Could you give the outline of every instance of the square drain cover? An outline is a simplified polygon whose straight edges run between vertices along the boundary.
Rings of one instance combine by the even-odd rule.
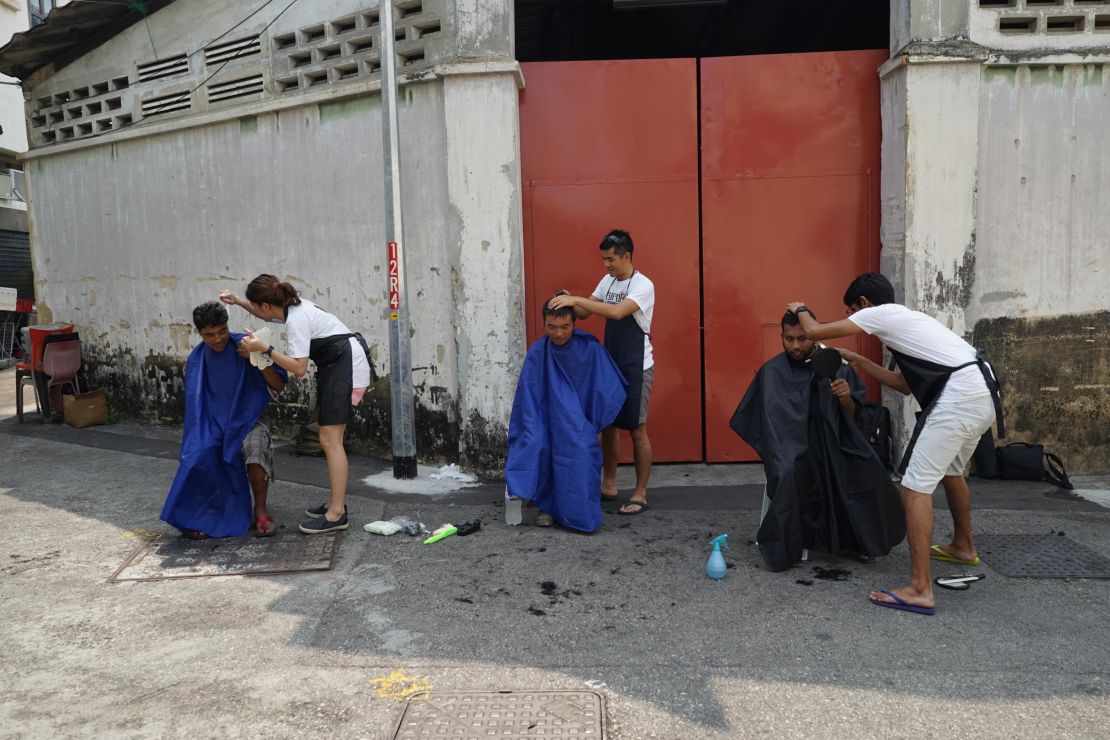
[[[292,532],[282,532],[270,538],[257,538],[249,535],[239,538],[194,540],[171,534],[142,545],[128,557],[109,581],[142,581],[234,575],[270,575],[329,570],[334,566],[342,533],[336,532],[309,536]]]
[[[454,738],[461,740],[560,738],[587,738],[598,740],[605,738],[604,703],[600,693],[590,691],[507,691],[503,692],[433,692],[414,696],[408,703],[393,736],[394,740],[414,740],[420,738]]]
[[[1110,578],[1110,560],[1064,536],[1053,534],[985,534],[976,536],[976,546],[982,560],[1001,574],[1012,577],[1053,578]]]

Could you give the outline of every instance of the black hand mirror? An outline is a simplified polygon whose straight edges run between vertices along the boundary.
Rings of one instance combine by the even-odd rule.
[[[810,366],[814,373],[820,376],[831,380],[836,377],[837,372],[842,364],[842,358],[840,354],[836,349],[829,347],[820,347],[813,352],[810,358]]]

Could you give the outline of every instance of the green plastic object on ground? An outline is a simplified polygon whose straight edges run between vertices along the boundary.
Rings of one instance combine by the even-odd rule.
[[[431,536],[423,541],[424,545],[432,544],[448,537],[455,535],[459,529],[453,525],[449,524],[445,524],[435,530]]]

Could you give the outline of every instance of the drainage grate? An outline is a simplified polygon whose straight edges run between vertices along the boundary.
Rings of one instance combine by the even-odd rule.
[[[409,740],[419,738],[456,738],[460,740],[481,740],[494,737],[504,740],[547,738],[588,738],[599,740],[605,738],[604,704],[601,694],[591,691],[507,691],[503,692],[434,692],[413,697],[407,705],[393,736],[394,740]]]
[[[331,570],[338,555],[341,532],[308,536],[295,532],[281,532],[270,538],[245,537],[197,541],[171,534],[140,546],[108,581],[142,581],[234,575],[270,575]]]
[[[984,534],[976,536],[976,545],[981,558],[995,570],[1004,575],[1012,577],[1051,578],[1110,578],[1110,560],[1064,536],[1052,534]]]

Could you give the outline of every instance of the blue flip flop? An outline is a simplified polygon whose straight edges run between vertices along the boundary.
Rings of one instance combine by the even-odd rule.
[[[870,602],[877,606],[895,609],[925,615],[934,615],[936,611],[936,607],[926,607],[910,604],[890,590],[884,590],[880,592],[895,600],[891,602],[868,597]]]

